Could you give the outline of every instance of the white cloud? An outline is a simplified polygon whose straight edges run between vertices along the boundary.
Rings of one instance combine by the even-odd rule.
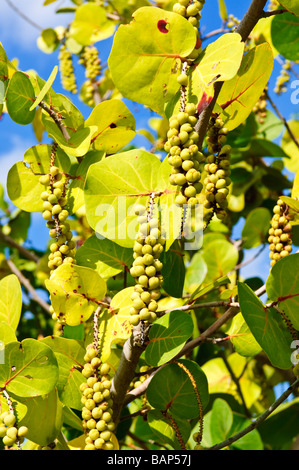
[[[5,0],[1,0],[0,33],[0,39],[3,45],[12,45],[17,46],[19,50],[26,50],[30,51],[34,47],[36,47],[36,40],[40,33],[39,29],[31,24],[18,14]],[[69,0],[59,0],[47,6],[43,6],[44,0],[9,0],[12,4],[34,23],[42,29],[59,25],[67,25],[71,17],[67,14],[56,14],[55,11],[60,7],[65,6],[69,6]]]

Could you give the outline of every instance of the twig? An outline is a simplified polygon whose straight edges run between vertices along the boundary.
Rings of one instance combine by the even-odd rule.
[[[289,395],[293,393],[295,389],[299,386],[299,379],[297,379],[268,409],[248,426],[238,433],[224,441],[216,445],[209,448],[208,450],[219,450],[228,446],[235,442],[256,428],[268,418],[278,407],[281,404],[287,399]]]
[[[43,101],[42,100],[39,104],[39,105],[43,110],[47,112],[54,121],[62,133],[64,137],[66,140],[67,142],[70,138],[70,136],[67,130],[62,121],[61,117]]]
[[[263,18],[267,18],[273,16],[282,14],[286,12],[288,12],[288,10],[286,9],[277,9],[279,10],[268,11],[266,12],[264,11],[261,17]]]
[[[203,41],[216,35],[224,33],[228,33],[231,31],[228,29],[223,28],[225,27],[221,27],[221,28],[214,30],[208,33],[203,37],[202,36],[202,41]]]
[[[43,28],[32,20],[32,19],[28,17],[20,10],[9,0],[6,0],[6,3],[21,17],[27,22],[40,31],[41,31],[45,28]]]
[[[29,280],[25,277],[13,262],[11,259],[7,259],[6,261],[12,273],[16,275],[21,283],[31,295],[33,299],[34,300],[49,314],[51,315],[50,308],[47,302],[46,302],[39,296],[34,288],[31,284]]]
[[[2,230],[0,228],[0,239],[8,245],[12,247],[17,249],[21,255],[28,259],[37,263],[40,261],[39,257],[21,245],[19,244],[12,238],[8,235],[4,234]]]
[[[292,131],[288,123],[275,104],[269,95],[268,91],[266,89],[265,91],[265,95],[267,99],[273,108],[279,118],[280,118],[288,132],[290,137],[298,148],[299,148],[299,143]]]

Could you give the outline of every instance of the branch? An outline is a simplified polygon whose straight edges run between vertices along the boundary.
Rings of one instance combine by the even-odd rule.
[[[141,346],[138,341],[138,336],[140,332],[138,328],[135,328],[130,338],[124,344],[119,365],[113,378],[111,388],[111,396],[113,400],[113,419],[116,424],[119,420],[120,415],[129,386],[135,375],[135,371],[137,367],[140,356],[145,349],[145,345]]]
[[[247,12],[244,17],[236,28],[235,32],[240,34],[243,42],[245,42],[252,30],[259,20],[262,17],[267,0],[253,0]],[[207,108],[202,112],[196,125],[196,130],[199,135],[198,148],[202,147],[208,124],[215,105],[220,92],[224,82],[216,82],[214,86],[214,96],[211,102]]]
[[[37,256],[33,253],[17,243],[14,239],[9,236],[4,234],[2,230],[0,228],[0,239],[10,246],[17,249],[22,256],[28,259],[37,263],[39,262],[39,257]]]
[[[34,300],[49,314],[51,315],[50,308],[48,304],[39,296],[34,288],[29,281],[21,272],[13,262],[11,259],[7,259],[6,261],[12,273],[16,275],[21,283],[31,295],[33,299]]]
[[[299,386],[299,379],[297,379],[267,410],[248,426],[238,433],[224,441],[216,445],[209,448],[208,450],[219,450],[230,445],[259,426],[262,423],[275,411],[275,409],[287,399],[289,395],[293,393],[295,389]]]
[[[52,109],[43,101],[42,100],[39,104],[39,105],[43,110],[47,112],[54,121],[62,133],[64,137],[66,140],[67,142],[70,138],[70,136],[67,130],[62,121],[62,118]]]
[[[269,95],[268,91],[266,89],[265,91],[265,95],[271,105],[279,118],[280,118],[288,132],[290,137],[298,148],[299,148],[299,143],[292,131],[288,123],[275,104]]]
[[[266,11],[264,11],[261,17],[264,18],[270,17],[273,16],[282,14],[286,12],[288,12],[288,10],[286,9],[279,9],[277,10],[264,12]]]

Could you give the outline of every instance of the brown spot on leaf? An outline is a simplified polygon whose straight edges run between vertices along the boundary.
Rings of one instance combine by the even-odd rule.
[[[164,34],[168,33],[169,31],[168,27],[168,23],[164,20],[159,20],[157,24],[157,26],[160,32]]]
[[[109,127],[112,129],[117,127],[115,123],[111,123]]]

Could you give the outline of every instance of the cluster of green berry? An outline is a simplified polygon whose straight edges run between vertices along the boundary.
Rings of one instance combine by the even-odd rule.
[[[4,411],[0,416],[0,436],[5,446],[11,447],[15,444],[22,444],[28,432],[28,428],[26,426],[22,426],[18,428],[16,425],[16,418],[14,414],[9,411]]]
[[[164,150],[168,153],[168,161],[172,167],[170,177],[170,184],[181,186],[181,190],[175,199],[175,203],[181,206],[187,204],[194,208],[198,201],[196,195],[200,193],[202,189],[201,178],[201,174],[199,170],[200,162],[204,159],[203,155],[199,150],[197,144],[199,137],[194,128],[197,121],[196,113],[197,109],[195,104],[189,103],[185,107],[185,111],[181,111],[177,114],[172,116],[169,120],[169,129],[167,133],[167,140],[164,146]]]
[[[59,55],[59,61],[61,81],[62,85],[64,89],[69,91],[74,94],[77,93],[77,87],[72,58],[72,54],[67,48],[65,44],[62,44],[60,48]]]
[[[290,80],[290,75],[289,71],[291,67],[291,62],[288,60],[286,60],[282,67],[280,74],[277,78],[276,81],[275,85],[274,92],[279,95],[280,95],[288,90],[287,89],[286,85]]]
[[[131,388],[136,388],[142,384],[149,376],[147,373],[147,372],[150,368],[150,366],[147,366],[145,365],[140,367],[139,371],[141,375],[133,379],[130,385]]]
[[[79,63],[85,67],[85,75],[87,79],[85,83],[85,96],[88,106],[94,106],[94,93],[96,82],[97,77],[101,74],[101,60],[99,56],[98,50],[94,45],[84,47],[82,54],[81,52]]]
[[[207,149],[211,154],[206,158],[206,162],[204,169],[206,173],[206,176],[204,180],[205,188],[205,197],[204,208],[209,211],[204,216],[205,221],[209,222],[215,213],[218,219],[223,220],[226,215],[226,210],[228,205],[227,198],[229,191],[228,187],[231,183],[230,174],[230,154],[232,149],[229,145],[225,145],[227,138],[226,136],[228,132],[219,116],[215,115],[211,117],[209,128],[207,131]]]
[[[198,31],[199,24],[201,16],[201,11],[206,0],[178,0],[178,2],[174,3],[173,8],[173,12],[174,12],[188,19],[188,21],[192,24],[194,28]]]
[[[43,201],[43,218],[46,220],[50,238],[57,239],[50,246],[50,252],[48,262],[48,266],[50,269],[50,276],[55,269],[63,263],[74,263],[75,249],[75,242],[72,240],[73,236],[69,225],[66,220],[70,214],[66,208],[67,202],[65,195],[67,180],[56,165],[51,165],[49,174],[40,176],[39,182],[47,188],[42,192],[41,197]]]
[[[134,258],[130,272],[136,283],[131,297],[132,303],[130,310],[130,321],[133,326],[137,326],[140,321],[153,322],[157,319],[156,311],[158,307],[157,301],[161,295],[160,289],[163,283],[163,277],[161,273],[163,265],[159,258],[164,248],[165,240],[162,236],[159,218],[153,217],[149,220],[145,206],[136,207],[137,222],[139,223],[139,230],[135,238],[133,258]]]
[[[115,429],[115,425],[112,418],[113,412],[112,408],[113,402],[110,393],[111,383],[111,379],[109,375],[110,367],[107,363],[103,363],[99,357],[97,348],[92,343],[87,346],[84,358],[85,363],[81,374],[85,377],[86,381],[81,384],[80,389],[82,396],[81,400],[83,405],[82,412],[83,427],[86,433],[85,446],[85,450],[114,450],[114,445],[112,441],[113,433]]]
[[[230,14],[229,13],[228,18],[226,25],[228,28],[233,29],[239,25],[240,21],[239,19],[232,14]]]
[[[270,252],[269,256],[271,260],[271,266],[275,265],[277,261],[289,255],[292,250],[292,236],[291,229],[292,231],[292,226],[290,222],[294,218],[293,215],[289,213],[289,209],[285,202],[279,198],[276,204],[273,209],[273,216],[271,222],[271,227],[269,230],[269,235],[268,239]]]

